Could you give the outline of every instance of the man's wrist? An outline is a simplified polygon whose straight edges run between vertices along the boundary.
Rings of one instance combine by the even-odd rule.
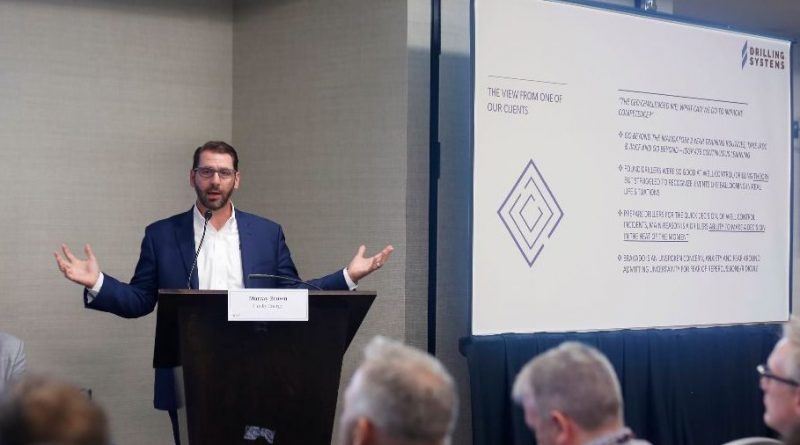
[[[343,274],[346,282],[350,290],[354,290],[357,288],[358,284],[355,280],[353,280],[346,266],[343,270]]]
[[[94,295],[97,295],[100,291],[102,287],[104,280],[104,275],[101,271],[101,273],[99,273],[97,279],[95,283],[92,287],[87,287],[87,290]]]

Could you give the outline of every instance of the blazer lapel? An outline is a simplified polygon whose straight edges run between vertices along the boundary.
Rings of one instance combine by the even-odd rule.
[[[181,253],[185,269],[184,276],[188,276],[190,270],[195,256],[193,215],[194,209],[194,205],[188,212],[182,215],[179,219],[175,229],[175,233],[177,244]],[[192,289],[198,289],[199,286],[198,275],[195,270],[192,274],[190,283]]]
[[[254,265],[253,250],[255,245],[254,238],[254,234],[251,225],[251,221],[248,215],[235,209],[236,214],[236,218],[239,234],[239,244],[241,255],[242,270],[244,287],[248,288],[252,287],[251,281],[248,276],[252,273]]]

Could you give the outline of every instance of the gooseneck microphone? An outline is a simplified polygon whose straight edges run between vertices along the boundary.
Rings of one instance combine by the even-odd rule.
[[[248,279],[266,279],[270,278],[279,279],[290,281],[298,284],[302,284],[315,289],[322,291],[322,288],[313,284],[302,280],[287,276],[268,274],[253,273],[248,275]]]
[[[191,289],[191,278],[196,266],[199,253],[203,243],[208,223],[212,216],[212,211],[207,209],[204,214],[204,219],[203,232],[201,236],[201,239],[196,252],[194,258],[189,274],[187,278],[187,289]]]

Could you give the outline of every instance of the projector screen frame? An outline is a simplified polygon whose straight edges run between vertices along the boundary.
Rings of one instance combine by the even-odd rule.
[[[794,144],[795,138],[793,128],[795,123],[794,98],[794,47],[797,42],[790,38],[772,33],[756,32],[710,21],[701,20],[653,11],[646,11],[632,7],[610,4],[589,0],[531,0],[555,3],[560,3],[601,10],[701,28],[705,28],[760,38],[782,40],[789,43],[789,117],[789,189],[788,222],[789,226],[788,285],[788,312],[791,316],[793,310],[792,299],[794,256],[794,238],[795,162]],[[467,262],[468,272],[467,292],[468,296],[468,311],[467,315],[468,331],[470,336],[476,335],[473,331],[474,304],[473,300],[474,248],[475,140],[475,93],[476,83],[475,12],[476,2],[485,0],[470,0],[470,53],[469,57],[470,75],[470,102],[469,125],[468,179],[469,191],[467,207],[468,217],[467,228],[469,241]],[[695,326],[681,326],[658,327],[660,330]],[[704,324],[699,327],[719,326],[722,324]],[[601,331],[593,328],[587,331]],[[612,330],[641,328],[621,328]],[[477,334],[481,335],[499,335],[497,334]]]

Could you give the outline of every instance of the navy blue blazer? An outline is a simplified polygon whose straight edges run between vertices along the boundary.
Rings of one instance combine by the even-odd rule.
[[[127,318],[141,317],[152,312],[157,305],[159,289],[186,289],[187,277],[195,256],[193,217],[194,206],[189,211],[151,224],[146,229],[137,266],[129,284],[124,283],[106,274],[101,290],[90,303],[84,291],[84,302],[86,307],[115,314]],[[239,233],[244,286],[265,288],[284,287],[306,287],[286,280],[266,279],[251,280],[247,277],[252,273],[279,275],[299,279],[280,225],[273,221],[236,209],[236,217]],[[180,362],[176,313],[158,305],[153,364],[154,368],[168,368],[178,366]],[[317,279],[309,280],[311,284],[326,290],[348,290],[342,270]],[[196,289],[199,285],[196,271],[191,277],[191,288]],[[156,400],[159,400],[159,374],[156,378]]]

